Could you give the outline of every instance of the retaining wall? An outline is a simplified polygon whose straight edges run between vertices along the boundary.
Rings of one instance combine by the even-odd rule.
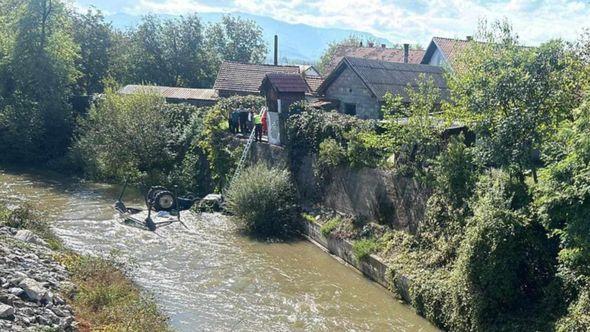
[[[403,276],[397,278],[396,285],[391,284],[386,277],[387,273],[387,265],[378,256],[371,255],[359,261],[354,256],[352,247],[352,243],[347,240],[341,239],[334,237],[324,237],[320,230],[321,225],[315,222],[307,220],[303,220],[303,231],[308,240],[318,246],[324,249],[333,255],[341,259],[348,264],[361,272],[366,276],[377,283],[391,291],[397,289],[398,293],[406,302],[410,302],[409,291],[409,280]]]

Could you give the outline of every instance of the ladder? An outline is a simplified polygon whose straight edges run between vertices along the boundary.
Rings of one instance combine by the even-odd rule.
[[[224,188],[223,192],[225,192],[228,187],[232,185],[234,181],[238,178],[244,166],[249,154],[249,151],[254,140],[255,136],[255,128],[253,128],[251,133],[250,134],[245,147],[242,154],[235,171],[228,185]]]

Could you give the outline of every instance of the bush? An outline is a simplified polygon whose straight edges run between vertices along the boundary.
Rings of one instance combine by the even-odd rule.
[[[258,164],[242,171],[239,177],[228,188],[226,196],[228,210],[242,222],[249,233],[264,237],[276,237],[283,238],[292,236],[299,230],[299,226],[295,192],[290,180],[289,173],[284,170],[271,169],[264,165]]]
[[[380,243],[374,238],[364,239],[358,240],[353,242],[352,247],[354,257],[358,260],[361,260],[367,257],[371,254],[378,251],[381,247]]]
[[[81,162],[86,175],[96,179],[111,181],[120,181],[128,177],[131,181],[142,181],[148,184],[167,183],[168,175],[181,160],[193,138],[186,136],[185,130],[188,125],[195,127],[195,114],[200,114],[201,110],[192,106],[167,104],[163,98],[150,94],[121,95],[110,89],[91,109],[87,117],[81,123],[77,139],[73,148],[73,153]]]
[[[342,223],[342,219],[340,217],[336,217],[331,219],[330,219],[323,224],[320,229],[321,234],[325,237],[328,237],[334,230],[338,228],[338,226]]]

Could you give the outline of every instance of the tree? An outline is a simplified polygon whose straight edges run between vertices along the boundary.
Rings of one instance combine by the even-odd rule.
[[[350,35],[350,36],[342,40],[335,42],[331,42],[320,58],[318,65],[318,69],[322,74],[327,75],[330,67],[339,49],[346,47],[357,47],[361,44],[363,40],[359,37],[354,35]]]
[[[111,51],[113,47],[113,29],[110,23],[105,22],[103,14],[97,10],[89,9],[86,14],[73,14],[74,25],[73,34],[75,41],[80,47],[81,54],[78,60],[78,67],[82,74],[78,82],[79,93],[93,94],[102,92],[104,89],[104,80],[109,75],[112,59]]]
[[[10,84],[4,86],[2,93],[9,105],[5,105],[3,112],[9,112],[27,104],[34,104],[39,116],[30,115],[35,119],[40,118],[42,122],[41,128],[34,133],[35,138],[27,141],[31,143],[22,146],[24,157],[21,162],[37,160],[43,161],[63,156],[70,139],[72,124],[72,114],[69,99],[72,87],[79,75],[75,65],[78,58],[79,49],[69,34],[71,22],[64,4],[57,0],[29,0],[13,8],[18,15],[14,22],[14,40],[10,48],[7,67],[10,74]],[[27,129],[18,127],[23,122],[12,122],[14,133]],[[2,142],[1,146],[6,147],[12,145],[14,141]]]
[[[216,70],[216,63],[211,53],[206,47],[202,24],[197,16],[182,17],[178,19],[170,19],[163,21],[155,16],[149,15],[144,17],[140,25],[129,35],[130,59],[129,69],[132,73],[131,78],[134,82],[143,82],[171,86],[200,87],[208,87],[212,84]]]
[[[267,48],[264,42],[262,34],[262,30],[254,21],[227,15],[222,18],[221,22],[215,23],[208,28],[207,34],[210,47],[218,54],[220,60],[225,60],[248,63],[261,63],[265,60],[267,52]]]
[[[562,42],[553,41],[536,48],[529,48],[521,46],[510,25],[505,22],[496,22],[491,29],[485,27],[481,28],[477,39],[483,42],[472,42],[454,65],[454,74],[449,76],[449,83],[452,93],[453,106],[447,109],[447,114],[452,121],[460,121],[470,126],[477,136],[477,149],[480,160],[485,164],[504,168],[524,181],[524,173],[531,169],[535,179],[538,160],[535,156],[541,148],[543,142],[553,133],[558,122],[569,116],[569,111],[578,101],[579,87],[577,73],[571,62]]]

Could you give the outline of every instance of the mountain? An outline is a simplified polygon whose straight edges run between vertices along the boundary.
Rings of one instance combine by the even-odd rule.
[[[345,29],[316,27],[303,24],[293,24],[281,21],[268,17],[242,13],[231,13],[236,16],[255,21],[263,30],[263,37],[269,50],[268,61],[272,61],[274,37],[276,33],[279,37],[279,57],[281,63],[302,63],[311,64],[317,62],[324,51],[330,42],[342,40],[351,35],[357,36],[365,40],[369,39],[375,41],[376,44],[392,44],[390,41],[380,38],[368,33]],[[130,28],[140,23],[141,17],[137,16],[120,13],[107,15],[106,19],[111,21],[115,27],[122,29]],[[222,13],[204,13],[199,15],[204,23],[212,23],[219,22],[224,14]],[[169,18],[175,16],[169,15],[157,15],[163,18]]]

